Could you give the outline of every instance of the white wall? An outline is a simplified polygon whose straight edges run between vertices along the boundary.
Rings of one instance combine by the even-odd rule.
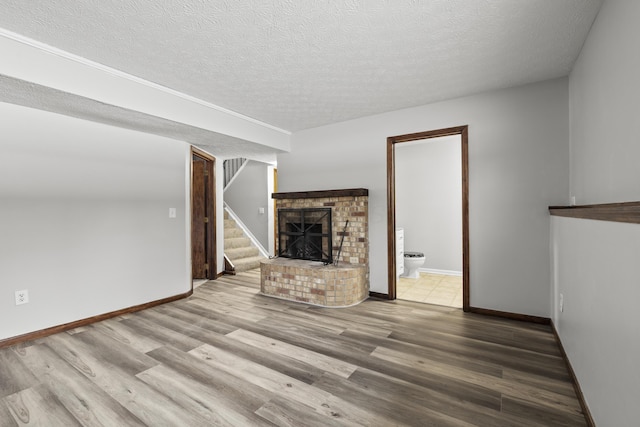
[[[640,399],[640,371],[636,363],[640,358],[640,315],[637,303],[640,299],[640,225],[565,218],[553,218],[553,319],[596,424],[600,426],[634,426],[638,425],[637,404]],[[636,21],[640,14],[640,2],[633,0],[606,0],[603,5],[570,76],[571,190],[579,204],[640,201],[640,169],[637,162],[640,157],[640,122],[637,117],[640,107],[640,57],[637,53],[640,29]],[[564,297],[564,312],[558,310],[560,292]]]
[[[452,136],[395,144],[396,224],[404,229],[405,251],[416,251],[425,253],[425,263],[422,269],[434,270],[462,274],[462,211],[461,136]]]
[[[555,295],[563,294],[564,300],[562,313],[556,301],[553,319],[568,357],[575,372],[597,426],[638,426],[637,403],[640,398],[640,370],[637,365],[640,358],[640,317],[638,310],[640,291],[640,225],[555,217],[552,219]]]
[[[187,170],[189,151],[187,143],[84,121],[38,110],[0,103],[0,126],[2,133],[0,144],[0,339],[22,334],[187,292],[190,288],[190,260],[188,254],[188,223]],[[18,306],[14,302],[14,291],[28,289],[31,302]],[[177,218],[169,219],[169,207],[177,208]]]
[[[292,152],[278,156],[279,192],[361,187],[369,189],[371,291],[387,293],[386,137],[391,136],[469,124],[470,222],[470,297],[472,306],[539,316],[550,316],[550,299],[549,221],[547,206],[566,203],[568,192],[568,81],[564,78],[531,85],[486,93],[297,132],[292,135]]]
[[[606,0],[592,27],[587,40],[570,76],[571,142],[571,193],[576,196],[577,204],[617,202],[640,200],[640,168],[637,163],[640,156],[640,121],[638,117],[640,110],[640,57],[638,45],[640,40],[640,29],[637,22],[640,15],[640,2],[633,0]]]
[[[273,223],[268,221],[273,217],[269,217],[269,200],[271,196],[268,185],[270,168],[268,164],[251,160],[248,160],[224,191],[224,199],[231,208],[265,249],[269,247],[269,228],[273,228]],[[264,213],[259,213],[260,208],[264,209]]]

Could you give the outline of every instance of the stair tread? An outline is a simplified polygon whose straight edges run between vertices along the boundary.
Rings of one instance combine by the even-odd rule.
[[[225,228],[224,230],[224,234],[225,238],[243,237],[244,236],[244,232],[240,229],[236,228],[232,228],[232,229]]]
[[[256,260],[263,260],[267,258],[261,255],[254,255],[256,256],[245,257],[239,258],[238,261],[241,262]]]
[[[231,248],[225,249],[225,254],[232,260],[249,257],[256,256],[260,254],[259,250],[254,246],[245,246],[247,247]]]
[[[228,259],[233,263],[236,272],[244,271],[260,267],[260,262],[267,258],[260,254],[259,250],[246,235],[244,231],[229,214],[225,210],[224,223],[224,252]]]
[[[240,272],[249,270],[257,268],[261,265],[259,263],[267,258],[263,256],[255,256],[253,257],[242,258],[233,262],[236,272]]]
[[[224,240],[224,246],[225,250],[236,248],[251,246],[251,240],[245,237],[232,237],[234,238],[229,238]]]

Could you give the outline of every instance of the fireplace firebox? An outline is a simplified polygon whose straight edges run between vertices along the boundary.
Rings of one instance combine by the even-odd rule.
[[[299,209],[278,209],[278,256],[282,257],[322,262],[328,264],[332,263],[332,231],[331,208],[303,208]]]

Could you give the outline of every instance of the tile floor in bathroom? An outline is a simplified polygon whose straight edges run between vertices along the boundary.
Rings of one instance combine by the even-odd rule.
[[[399,277],[396,283],[396,294],[398,299],[427,303],[452,307],[462,307],[462,277],[421,272],[420,277],[415,279]]]

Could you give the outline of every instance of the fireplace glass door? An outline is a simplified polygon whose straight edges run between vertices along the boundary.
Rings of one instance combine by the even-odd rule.
[[[278,209],[278,255],[283,257],[332,263],[332,240],[331,217],[331,208],[305,208],[301,209]]]

